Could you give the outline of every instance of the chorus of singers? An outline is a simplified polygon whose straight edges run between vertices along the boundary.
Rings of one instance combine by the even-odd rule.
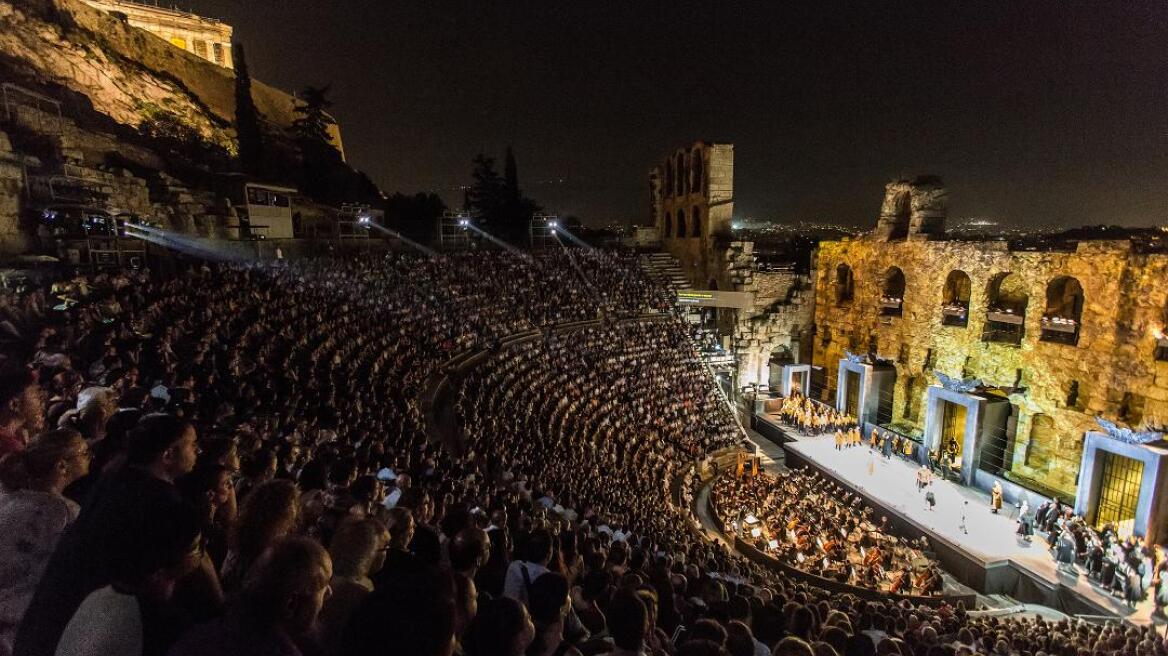
[[[817,435],[831,432],[851,434],[854,430],[857,446],[859,442],[859,433],[855,418],[828,406],[816,402],[796,391],[784,398],[778,412],[781,419],[808,434]]]
[[[802,469],[746,478],[724,477],[716,483],[713,492],[715,506],[724,523],[759,548],[795,568],[844,583],[897,594],[934,595],[942,593],[943,584],[939,567],[928,554],[928,542],[923,538],[909,542],[888,533],[887,518],[882,518],[878,524],[872,521],[872,509],[863,506],[860,499],[817,474]]]

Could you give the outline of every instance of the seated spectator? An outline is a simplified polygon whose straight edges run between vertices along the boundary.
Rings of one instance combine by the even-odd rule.
[[[554,572],[547,572],[537,577],[530,587],[528,604],[531,618],[535,628],[535,639],[526,651],[527,656],[580,656],[580,652],[564,638],[565,622],[571,607],[568,582],[562,575]]]
[[[526,607],[521,603],[510,597],[503,597],[489,601],[481,606],[462,641],[466,656],[523,656],[535,638],[535,629]]]
[[[122,561],[112,575],[112,583],[90,593],[80,605],[64,629],[55,652],[57,656],[102,656],[114,654],[129,656],[164,654],[189,626],[189,617],[179,608],[170,603],[175,583],[191,572],[202,559],[201,540],[201,518],[193,509],[180,508],[174,514],[160,518],[150,533],[143,537],[148,543],[143,545],[142,558],[136,561]]]
[[[40,434],[22,451],[11,453],[0,459],[0,484],[4,485],[0,497],[0,526],[5,527],[0,542],[0,654],[11,653],[16,631],[61,535],[68,525],[75,520],[79,512],[77,504],[62,495],[68,485],[87,473],[91,458],[88,446],[78,433],[70,429],[59,429]]]
[[[37,618],[37,622],[23,622],[17,634],[14,654],[31,656],[53,654],[62,631],[81,603],[90,593],[111,583],[113,573],[148,558],[149,538],[166,518],[180,511],[185,503],[172,482],[192,469],[197,457],[196,433],[192,425],[172,415],[154,414],[142,418],[129,435],[125,464],[98,482],[77,519],[62,535],[26,613]]]
[[[223,618],[199,626],[188,633],[168,652],[171,656],[298,656],[318,653],[315,635],[317,616],[328,594],[332,568],[328,554],[317,542],[304,538],[289,537],[278,541],[257,560],[246,576],[238,598]]]
[[[389,535],[380,522],[374,519],[355,517],[342,522],[328,547],[333,566],[333,576],[330,583],[331,595],[326,601],[320,615],[320,628],[321,641],[326,651],[333,652],[339,646],[342,633],[350,617],[374,588],[370,576],[379,572],[384,564],[389,543]]]
[[[272,545],[295,532],[297,516],[297,489],[290,480],[270,480],[258,486],[245,500],[230,538],[230,547],[222,567],[222,582],[224,589],[230,593],[241,585],[253,563]]]

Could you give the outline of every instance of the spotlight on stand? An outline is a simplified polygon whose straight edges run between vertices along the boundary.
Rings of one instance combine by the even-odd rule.
[[[367,214],[362,214],[358,216],[358,224],[364,226],[369,226],[372,221],[371,217]]]

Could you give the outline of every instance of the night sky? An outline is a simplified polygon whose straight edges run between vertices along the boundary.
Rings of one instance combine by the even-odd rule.
[[[874,223],[885,182],[900,175],[939,174],[950,188],[950,218],[989,217],[1008,225],[1161,224],[1168,222],[1168,3],[1148,1],[1027,3],[1011,2],[767,2],[763,3],[602,1],[280,0],[180,0],[181,7],[230,22],[246,47],[252,76],[288,90],[329,83],[349,160],[388,192],[434,191],[459,204],[474,153],[484,151],[500,159],[507,144],[515,148],[523,190],[562,215],[577,214],[590,223],[642,221],[647,213],[647,170],[672,148],[701,139],[736,144],[736,218],[820,220],[864,226]]]

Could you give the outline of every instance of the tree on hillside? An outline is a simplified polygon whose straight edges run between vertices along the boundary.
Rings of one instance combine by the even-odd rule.
[[[301,90],[296,111],[296,117],[291,126],[291,135],[299,153],[298,164],[294,177],[298,188],[317,200],[333,204],[357,201],[352,184],[352,171],[344,162],[329,133],[329,128],[335,125],[335,121],[326,111],[332,104],[327,95],[330,87],[310,87]]]
[[[292,124],[292,131],[302,151],[311,151],[315,155],[327,155],[330,150],[339,159],[339,155],[328,129],[337,123],[325,110],[333,105],[327,97],[330,86],[321,87],[310,86],[303,89],[299,96],[300,103],[295,110],[297,117]]]
[[[251,81],[242,43],[235,42],[233,46],[233,57],[235,76],[235,122],[240,166],[244,173],[258,177],[265,174],[263,138],[259,122],[260,117],[251,94]]]
[[[517,167],[513,153],[508,146],[503,177],[496,170],[493,158],[480,154],[474,158],[472,174],[473,182],[467,192],[467,203],[469,208],[476,213],[485,228],[514,243],[522,243],[527,240],[529,224],[532,215],[540,211],[540,206],[533,200],[524,196],[519,188]]]
[[[442,199],[437,194],[420,192],[411,196],[400,193],[396,193],[389,197],[386,204],[386,224],[412,240],[424,243],[432,243],[436,237],[438,221],[447,208]]]

